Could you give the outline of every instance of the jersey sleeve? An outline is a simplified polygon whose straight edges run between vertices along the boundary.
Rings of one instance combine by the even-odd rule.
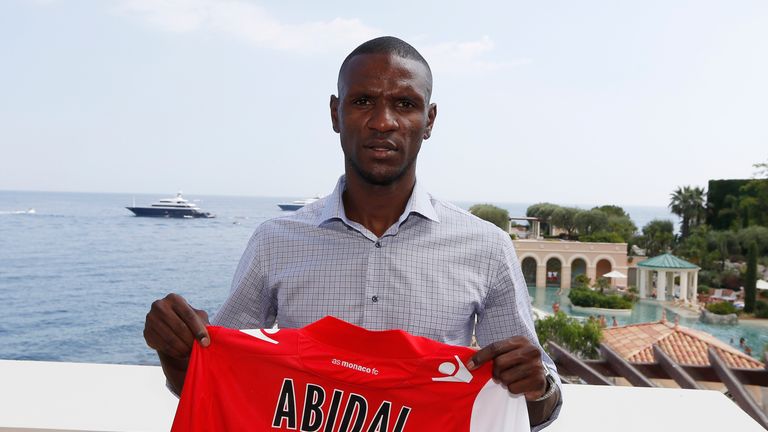
[[[525,398],[521,395],[514,395],[508,392],[506,388],[492,380],[488,380],[475,399],[472,409],[470,425],[470,432],[503,432],[507,431],[524,432],[529,431],[529,420]]]
[[[268,287],[266,274],[260,259],[262,245],[262,231],[257,230],[251,238],[241,258],[234,276],[230,293],[227,299],[211,321],[213,325],[237,329],[248,328],[270,328],[274,326],[276,315],[276,306]]]

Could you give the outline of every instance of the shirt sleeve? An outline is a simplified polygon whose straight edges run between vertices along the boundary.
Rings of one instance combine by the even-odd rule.
[[[491,272],[490,287],[482,309],[478,315],[476,330],[477,341],[480,346],[484,347],[496,341],[519,335],[524,336],[540,349],[543,363],[555,380],[556,384],[562,389],[562,385],[555,364],[539,343],[535,330],[528,291],[514,247],[510,239],[506,236],[503,240],[500,253],[496,254],[498,260],[495,264],[496,270]],[[559,414],[562,405],[562,390],[560,401],[547,421],[531,429],[537,431],[545,427],[555,420]]]
[[[268,285],[267,277],[261,259],[261,250],[263,246],[261,231],[257,230],[250,240],[236,270],[229,296],[212,320],[212,324],[224,327],[239,329],[250,328],[270,328],[274,326],[276,317],[276,307]]]

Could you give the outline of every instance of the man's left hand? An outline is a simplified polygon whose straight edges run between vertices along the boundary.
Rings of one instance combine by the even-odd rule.
[[[529,340],[522,336],[516,336],[511,338],[495,342],[481,349],[471,357],[466,366],[470,371],[476,369],[489,360],[493,360],[493,376],[496,381],[504,385],[513,394],[524,394],[527,401],[533,401],[543,396],[547,389],[546,370],[542,363],[540,350]]]

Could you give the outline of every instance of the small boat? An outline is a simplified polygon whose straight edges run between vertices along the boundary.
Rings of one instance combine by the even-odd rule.
[[[320,199],[319,197],[314,197],[312,198],[308,198],[301,200],[296,200],[290,203],[279,203],[278,206],[281,210],[288,211],[294,211],[300,209],[306,205],[316,201]]]
[[[137,216],[150,217],[181,218],[212,218],[216,216],[208,212],[204,212],[195,204],[183,198],[182,193],[178,192],[175,198],[162,199],[157,202],[152,204],[148,207],[138,207],[134,204],[132,207],[125,207]]]
[[[1,211],[0,210],[0,214],[12,214],[16,215],[21,214],[36,214],[36,210],[34,208],[30,208],[26,210]]]

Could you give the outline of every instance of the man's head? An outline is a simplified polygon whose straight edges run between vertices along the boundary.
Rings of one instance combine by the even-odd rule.
[[[341,94],[341,79],[344,71],[351,59],[359,55],[368,54],[385,54],[394,55],[401,58],[413,60],[422,64],[426,70],[428,81],[428,91],[429,97],[427,103],[431,97],[432,87],[432,74],[430,66],[426,60],[413,46],[398,38],[390,36],[383,36],[363,43],[356,48],[345,58],[340,67],[337,84],[337,89]]]
[[[341,145],[345,155],[345,167],[348,176],[356,176],[368,184],[383,186],[391,185],[402,179],[411,180],[415,178],[415,163],[423,139],[429,138],[437,110],[436,105],[430,103],[432,88],[432,75],[427,62],[414,48],[402,40],[392,37],[382,37],[364,43],[347,56],[340,69],[338,81],[338,97],[332,95],[330,106],[334,130],[340,134]]]

